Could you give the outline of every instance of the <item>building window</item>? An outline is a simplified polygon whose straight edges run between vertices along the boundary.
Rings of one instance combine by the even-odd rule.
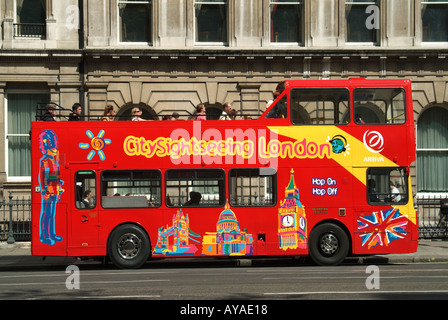
[[[30,179],[31,173],[31,165],[30,146],[29,133],[31,129],[31,122],[35,120],[36,104],[49,101],[49,94],[7,93],[7,100],[6,125],[5,127],[6,135],[6,158],[8,179],[15,180],[22,180],[26,181]]]
[[[271,26],[270,24],[271,40],[272,43],[294,43],[303,44],[303,1],[275,0],[271,0],[270,2]]]
[[[205,43],[217,43],[224,44],[228,42],[227,31],[228,17],[227,0],[194,0],[196,32],[196,42]]]
[[[16,22],[14,25],[14,37],[19,38],[23,37],[28,38],[32,38],[45,39],[46,35],[46,0],[16,0]]]
[[[448,188],[448,110],[446,107],[436,106],[428,109],[422,113],[418,120],[417,129],[417,192],[447,192]]]
[[[379,10],[374,10],[379,8],[378,1],[352,0],[346,0],[345,4],[346,24],[346,42],[360,43],[377,44],[378,42],[379,34],[378,34],[380,22]]]
[[[423,0],[422,3],[422,42],[448,42],[448,1],[434,0]]]
[[[120,42],[152,43],[152,1],[150,0],[143,1],[137,0],[118,0],[119,12]]]

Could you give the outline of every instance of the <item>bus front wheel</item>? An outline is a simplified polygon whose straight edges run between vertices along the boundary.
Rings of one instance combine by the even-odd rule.
[[[122,225],[116,228],[111,234],[108,243],[108,254],[110,259],[116,267],[131,269],[140,268],[148,259],[150,255],[150,243],[148,235],[139,227],[135,225],[128,224],[126,225]]]
[[[310,235],[309,244],[309,250],[310,256],[315,263],[319,265],[324,265],[331,266],[338,265],[343,262],[347,255],[350,247],[348,237],[345,231],[337,225],[332,223],[324,223],[313,229]]]

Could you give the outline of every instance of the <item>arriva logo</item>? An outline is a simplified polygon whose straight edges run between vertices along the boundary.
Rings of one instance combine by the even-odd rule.
[[[367,130],[364,134],[363,141],[365,146],[370,152],[375,153],[379,153],[383,151],[384,149],[384,139],[382,135],[377,131],[373,131]]]

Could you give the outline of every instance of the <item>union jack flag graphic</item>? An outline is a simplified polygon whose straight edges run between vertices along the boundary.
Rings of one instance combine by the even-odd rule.
[[[369,249],[378,245],[381,246],[388,246],[393,240],[402,239],[407,235],[406,228],[408,223],[408,219],[406,215],[402,215],[396,207],[388,210],[375,212],[371,214],[361,217],[357,220],[358,224],[358,231],[364,232],[360,236],[362,240],[362,246],[367,245]]]

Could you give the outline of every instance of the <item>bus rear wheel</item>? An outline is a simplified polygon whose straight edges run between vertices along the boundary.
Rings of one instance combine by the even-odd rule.
[[[309,250],[310,256],[315,263],[319,265],[332,266],[341,264],[347,256],[350,246],[348,237],[345,231],[337,225],[332,223],[325,223],[318,226],[311,231],[309,242]]]
[[[139,268],[147,261],[150,255],[150,243],[148,235],[139,227],[135,225],[128,224],[117,227],[111,234],[108,243],[108,256],[115,266],[122,268],[132,269]]]

